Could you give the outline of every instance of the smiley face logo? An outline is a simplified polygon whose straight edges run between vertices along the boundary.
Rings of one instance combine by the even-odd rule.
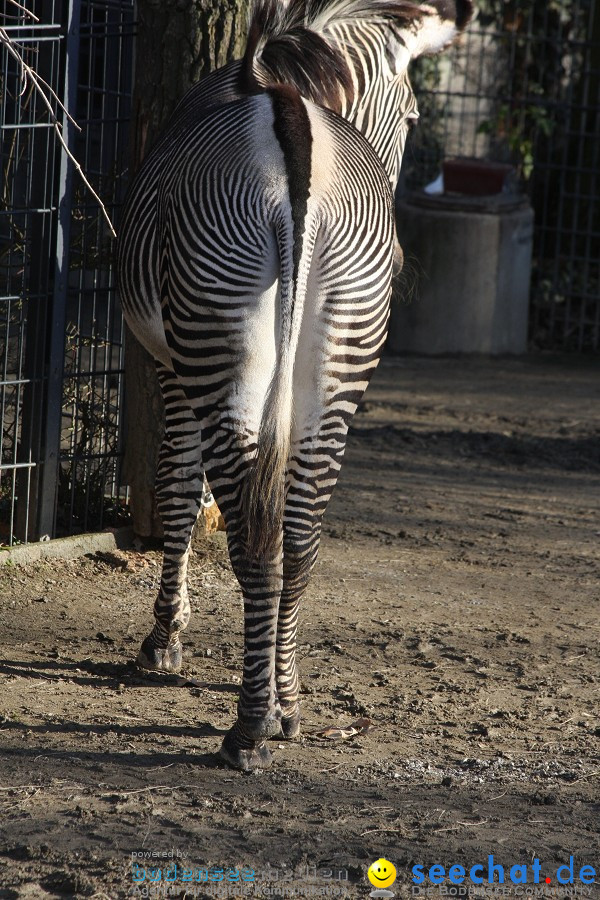
[[[396,870],[393,864],[386,859],[380,858],[370,865],[367,873],[369,880],[374,887],[379,888],[386,888],[393,884],[396,878]]]

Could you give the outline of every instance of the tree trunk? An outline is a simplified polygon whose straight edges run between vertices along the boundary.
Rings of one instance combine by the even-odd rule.
[[[176,104],[190,86],[209,72],[242,55],[246,30],[249,0],[143,0],[138,0],[135,78],[133,93],[131,174],[135,174],[145,156],[158,137]],[[152,359],[127,329],[125,354],[126,380],[126,445],[124,465],[125,480],[129,483],[134,532],[143,537],[162,537],[162,526],[156,508],[154,487],[156,463],[164,429],[164,410]]]

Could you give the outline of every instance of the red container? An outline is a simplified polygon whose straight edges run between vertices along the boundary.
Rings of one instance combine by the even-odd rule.
[[[514,173],[514,169],[511,165],[470,158],[456,158],[443,161],[444,192],[475,196],[492,195],[502,193]]]

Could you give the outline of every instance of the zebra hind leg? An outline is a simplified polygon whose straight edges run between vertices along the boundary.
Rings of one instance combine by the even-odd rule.
[[[288,520],[284,522],[283,563],[283,586],[278,615],[276,652],[276,670],[277,690],[282,712],[280,737],[289,740],[295,739],[300,733],[299,680],[296,659],[296,638],[300,602],[308,583],[317,556],[320,534],[320,519],[317,527],[308,528],[300,527],[292,521]],[[293,494],[291,489],[288,495],[288,510],[293,502]]]
[[[182,649],[180,635],[189,622],[190,610],[187,588],[187,567],[191,536],[201,502],[203,479],[199,425],[174,375],[158,364],[158,374],[165,405],[165,436],[160,450],[156,481],[156,498],[164,529],[164,554],[160,589],[154,606],[155,626],[142,643],[137,660],[139,666],[156,672],[175,673],[182,667]]]
[[[248,561],[243,551],[243,541],[228,533],[230,557],[244,597],[244,621],[245,627],[243,676],[238,705],[237,721],[224,738],[220,752],[221,757],[230,765],[238,769],[249,770],[269,767],[272,756],[265,741],[281,732],[281,708],[277,696],[275,670],[275,651],[279,600],[282,584],[282,563],[281,544],[271,560],[261,564]]]

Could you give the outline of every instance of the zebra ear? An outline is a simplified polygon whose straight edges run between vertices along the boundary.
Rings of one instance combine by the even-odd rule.
[[[424,15],[417,30],[415,43],[411,50],[411,54],[413,58],[422,54],[430,54],[439,52],[451,42],[466,26],[470,20],[473,12],[473,5],[471,0],[430,0],[419,7]]]

